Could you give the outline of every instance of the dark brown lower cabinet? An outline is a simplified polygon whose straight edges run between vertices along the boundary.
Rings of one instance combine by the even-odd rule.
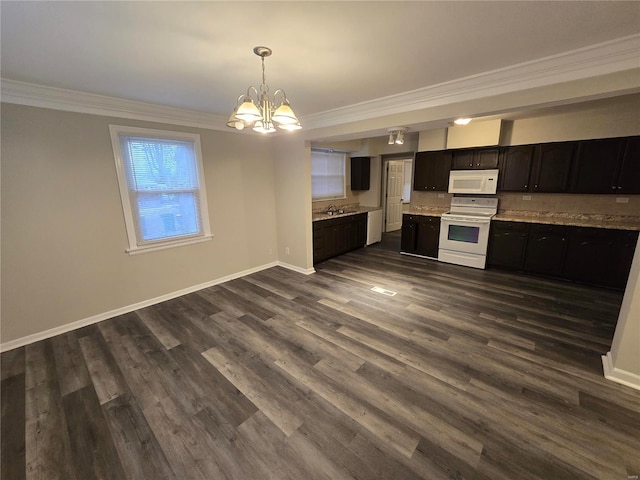
[[[489,243],[487,263],[490,267],[508,268],[526,272],[570,280],[581,283],[618,289],[625,289],[637,242],[639,232],[635,231],[512,222],[493,221]]]
[[[572,230],[563,269],[564,276],[578,282],[621,289],[625,288],[638,236],[638,232],[579,227]]]
[[[528,241],[525,256],[524,269],[529,272],[549,275],[560,276],[563,270],[563,262],[566,251],[568,231],[568,227],[555,225],[532,224],[530,227]]]
[[[488,255],[487,256],[487,265],[521,270],[523,269],[529,229],[529,224],[517,222],[492,222],[491,226]]]
[[[415,215],[404,214],[401,235],[401,252],[424,256],[433,258],[437,258],[438,254],[438,249],[440,229],[440,217],[433,216]]]
[[[367,213],[363,213],[332,219],[322,220],[313,222],[313,241],[314,263],[315,264],[349,251],[365,246],[367,234]]]

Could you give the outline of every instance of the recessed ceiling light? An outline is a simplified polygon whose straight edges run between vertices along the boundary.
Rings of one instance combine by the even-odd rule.
[[[457,119],[453,122],[457,125],[467,125],[471,120],[471,118],[458,118],[460,119]]]

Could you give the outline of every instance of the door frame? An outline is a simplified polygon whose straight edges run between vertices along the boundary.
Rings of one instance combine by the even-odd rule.
[[[387,187],[388,161],[393,160],[412,160],[412,172],[411,177],[413,183],[413,174],[415,166],[415,152],[402,152],[404,153],[385,154],[381,156],[381,172],[380,205],[382,206],[383,222],[383,233],[386,233],[386,207]]]

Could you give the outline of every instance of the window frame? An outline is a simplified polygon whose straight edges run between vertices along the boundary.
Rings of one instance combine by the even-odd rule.
[[[321,202],[325,201],[338,200],[347,198],[347,191],[346,187],[347,183],[347,164],[348,156],[346,152],[333,150],[328,150],[316,148],[311,148],[311,166],[312,194],[312,202]],[[314,197],[313,190],[313,153],[328,154],[337,154],[342,155],[342,193],[340,196],[326,197]]]
[[[205,184],[200,135],[198,134],[116,125],[109,125],[111,139],[126,230],[129,247],[125,251],[131,255],[160,250],[207,241],[213,238],[210,227],[207,197]],[[140,223],[140,216],[136,222],[137,209],[133,207],[131,190],[129,186],[127,169],[122,150],[122,138],[127,136],[145,138],[154,141],[162,140],[184,142],[192,144],[198,183],[197,197],[200,227],[199,233],[145,241],[138,237],[137,227]]]

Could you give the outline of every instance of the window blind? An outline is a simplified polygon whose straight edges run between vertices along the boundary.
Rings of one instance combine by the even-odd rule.
[[[312,200],[314,201],[346,198],[345,179],[345,172],[346,154],[341,152],[322,151],[318,150],[312,150],[311,154]]]

